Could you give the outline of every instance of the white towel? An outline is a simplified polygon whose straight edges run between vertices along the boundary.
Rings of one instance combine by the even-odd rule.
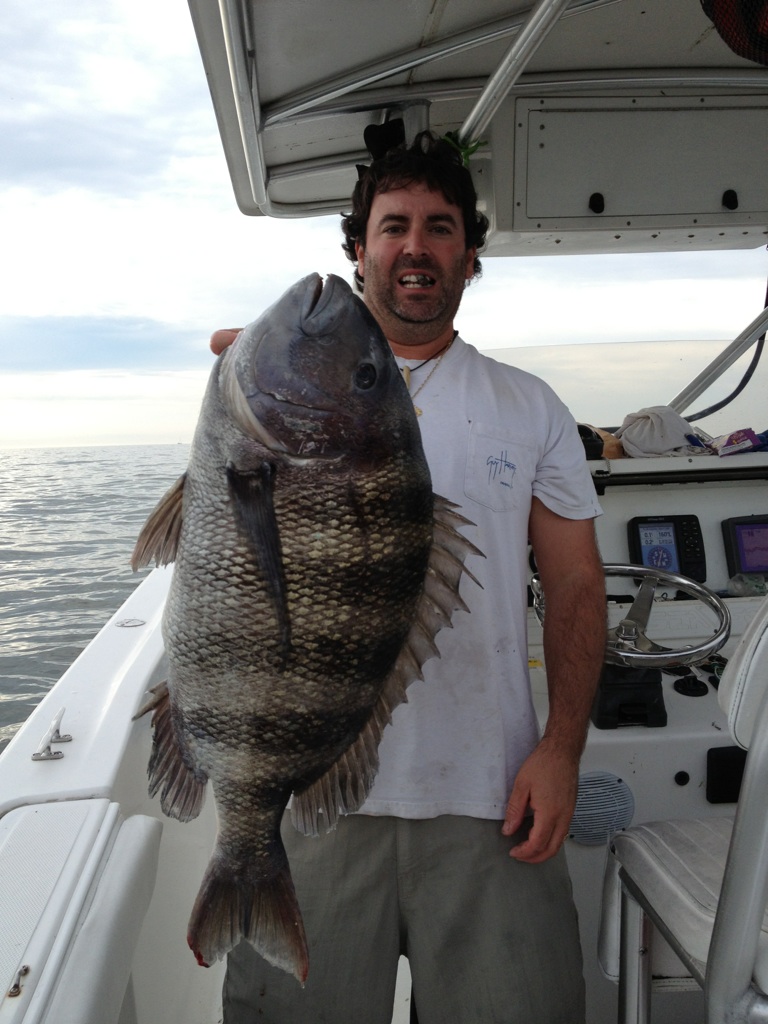
[[[621,426],[616,432],[616,436],[620,438],[625,452],[628,456],[636,458],[701,454],[710,454],[706,448],[691,443],[688,435],[693,435],[693,429],[689,423],[668,406],[655,406],[642,409],[626,416]]]

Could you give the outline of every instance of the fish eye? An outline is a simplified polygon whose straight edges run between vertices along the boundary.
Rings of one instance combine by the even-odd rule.
[[[361,363],[357,368],[355,375],[355,385],[362,390],[370,389],[376,381],[377,377],[377,372],[375,366],[370,363]]]

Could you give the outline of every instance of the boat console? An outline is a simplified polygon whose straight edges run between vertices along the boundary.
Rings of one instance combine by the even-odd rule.
[[[592,473],[604,513],[595,523],[603,561],[638,565],[690,576],[720,597],[730,617],[730,636],[719,651],[694,664],[684,664],[686,651],[714,637],[719,625],[716,611],[673,586],[657,586],[645,631],[653,644],[684,651],[680,658],[655,668],[605,666],[582,763],[579,796],[567,850],[581,922],[591,1020],[615,1020],[617,974],[609,981],[598,966],[597,949],[604,869],[610,836],[634,823],[669,818],[713,818],[734,813],[745,755],[732,741],[716,695],[723,664],[765,599],[768,568],[768,453],[727,456],[689,456],[591,461]],[[702,994],[660,936],[654,944],[654,1020],[681,1022],[701,1020]],[[542,726],[547,714],[546,676],[540,622],[533,607],[529,611],[529,656],[537,709]],[[631,574],[607,577],[609,628],[616,629],[632,609],[643,569],[634,579]]]

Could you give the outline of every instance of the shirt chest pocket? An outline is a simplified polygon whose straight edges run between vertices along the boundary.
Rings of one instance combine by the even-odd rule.
[[[471,425],[468,445],[464,489],[467,497],[495,511],[528,510],[530,504],[537,463],[536,449],[531,439],[525,436],[513,438],[505,437],[498,429],[480,422],[475,422]]]

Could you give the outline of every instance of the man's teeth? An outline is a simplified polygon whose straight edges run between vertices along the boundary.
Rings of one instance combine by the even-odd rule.
[[[429,276],[421,274],[411,274],[403,276],[400,280],[400,283],[407,287],[428,287],[434,285],[434,280]]]

